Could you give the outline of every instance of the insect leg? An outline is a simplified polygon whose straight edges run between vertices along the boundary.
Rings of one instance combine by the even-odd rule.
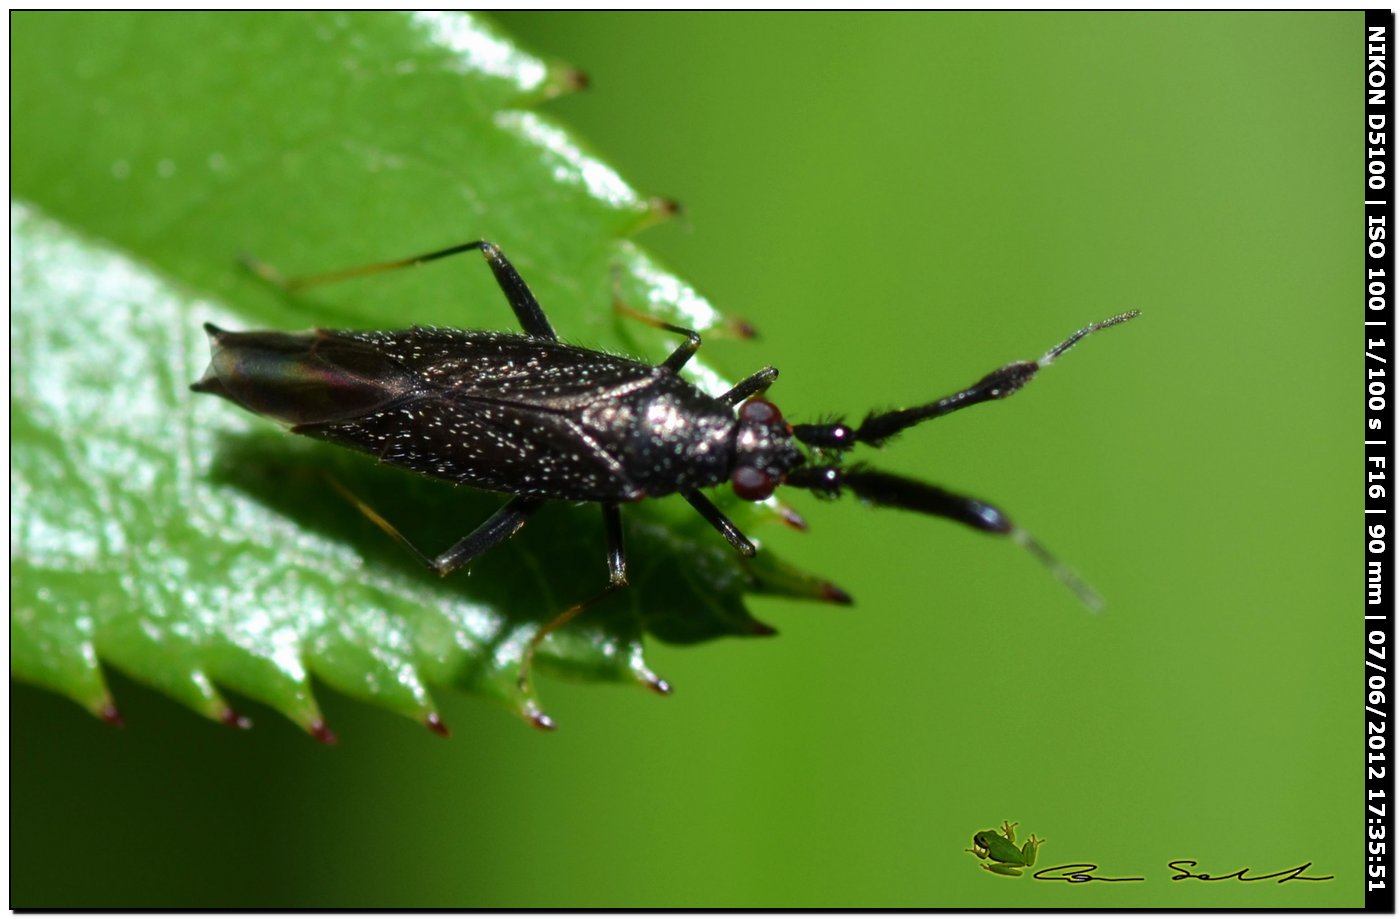
[[[719,401],[723,402],[729,405],[736,405],[749,397],[763,392],[776,380],[779,375],[777,368],[770,366],[753,374],[741,381],[728,391],[719,397]]]
[[[686,336],[687,341],[677,348],[661,365],[673,371],[678,371],[698,350],[701,344],[701,336],[693,330],[668,323],[628,306],[615,296],[614,301],[614,308],[616,312],[650,326]]]
[[[615,265],[612,274],[613,300],[614,311],[619,314],[651,326],[685,336],[688,340],[683,344],[660,365],[677,372],[698,350],[701,344],[701,336],[693,330],[671,324],[630,307],[622,300],[620,292],[620,269]]]
[[[985,401],[1005,398],[1015,393],[1033,378],[1037,372],[1052,363],[1087,335],[1127,321],[1140,315],[1134,310],[1092,324],[1076,332],[1036,361],[1020,361],[1009,364],[988,374],[968,388],[922,406],[868,415],[856,430],[840,423],[793,425],[793,436],[812,446],[845,449],[857,443],[877,445],[906,429],[915,425]]]
[[[700,492],[696,490],[684,492],[684,497],[701,516],[723,535],[726,539],[742,556],[752,558],[756,553],[756,548],[721,511]]]
[[[445,576],[472,561],[490,549],[512,537],[522,529],[532,514],[544,502],[539,499],[515,497],[462,540],[429,562],[429,567],[441,576]]]
[[[482,252],[523,329],[530,336],[557,341],[557,336],[541,308],[523,280],[498,247],[488,241],[477,240],[412,257],[360,266],[314,275],[286,278],[272,266],[248,256],[242,258],[243,263],[258,276],[290,292],[304,290],[310,287],[415,266],[472,250],[478,250]]]
[[[858,466],[850,468],[802,466],[789,472],[786,478],[787,485],[808,489],[828,497],[837,497],[845,488],[870,504],[908,510],[952,520],[991,534],[1007,536],[1025,548],[1043,564],[1090,609],[1098,611],[1103,605],[1100,597],[1028,533],[1012,522],[1006,514],[994,505],[923,482]]]
[[[545,637],[565,625],[583,612],[615,591],[627,586],[626,559],[619,507],[613,503],[604,503],[602,507],[606,534],[609,584],[597,594],[568,608],[537,630],[530,640],[523,655],[518,680],[518,688],[529,695],[532,665],[536,650]],[[551,729],[553,724],[546,715],[536,715],[535,724],[543,729]]]
[[[374,523],[403,546],[426,567],[440,576],[446,576],[517,533],[528,522],[529,516],[544,502],[539,499],[517,497],[512,499],[466,537],[438,556],[430,557],[411,542],[396,528],[371,507],[335,480],[330,479],[332,485]]]

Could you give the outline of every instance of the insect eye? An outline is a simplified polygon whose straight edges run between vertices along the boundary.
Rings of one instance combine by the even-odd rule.
[[[731,483],[736,495],[742,499],[752,501],[758,501],[763,500],[771,496],[776,487],[772,477],[762,470],[753,466],[742,465],[735,468],[731,477]]]
[[[762,399],[754,398],[745,402],[740,410],[740,418],[745,421],[763,424],[776,424],[782,421],[781,411],[772,403]]]

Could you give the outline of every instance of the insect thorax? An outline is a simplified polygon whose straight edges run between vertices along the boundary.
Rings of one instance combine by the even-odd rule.
[[[734,436],[738,425],[732,408],[708,396],[684,380],[667,373],[658,375],[652,384],[620,398],[602,400],[584,412],[585,427],[616,458],[626,479],[642,489],[645,495],[656,496],[720,484],[728,478],[734,461]]]

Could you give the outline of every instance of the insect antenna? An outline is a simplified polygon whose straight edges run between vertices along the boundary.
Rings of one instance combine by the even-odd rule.
[[[846,450],[860,443],[878,446],[910,427],[986,401],[1007,398],[1022,388],[1042,369],[1050,365],[1088,335],[1133,319],[1139,315],[1139,311],[1132,310],[1089,325],[1077,331],[1037,360],[1013,362],[989,373],[968,388],[924,405],[867,415],[858,428],[852,428],[840,422],[793,425],[793,436],[812,447]]]
[[[876,470],[858,464],[846,469],[836,466],[803,466],[788,472],[786,485],[810,490],[825,497],[834,498],[847,489],[863,501],[877,506],[897,508],[953,520],[984,532],[1008,537],[1027,550],[1067,587],[1092,611],[1097,612],[1104,606],[1101,597],[1025,530],[1012,522],[1006,514],[994,505],[920,481]]]

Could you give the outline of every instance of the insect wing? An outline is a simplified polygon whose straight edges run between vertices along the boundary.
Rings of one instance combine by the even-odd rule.
[[[604,399],[615,399],[652,384],[659,376],[658,368],[632,359],[559,342],[510,333],[419,327],[399,332],[348,333],[372,344],[432,390],[445,390],[460,398],[479,399],[526,409],[581,413]]]
[[[644,492],[628,477],[607,443],[601,442],[588,419],[596,410],[617,411],[619,396],[647,388],[657,379],[655,368],[636,361],[555,342],[506,333],[416,328],[400,332],[340,333],[377,349],[415,380],[414,395],[355,418],[296,426],[294,432],[351,447],[420,473],[491,491],[568,500],[635,500]]]
[[[228,332],[207,323],[211,346],[211,363],[194,390],[219,395],[248,410],[292,425],[313,424],[361,416],[390,404],[412,392],[413,378],[373,345],[322,330],[300,333],[260,332]]]
[[[431,394],[410,399],[353,420],[293,427],[294,432],[368,452],[387,463],[473,487],[510,494],[576,500],[632,500],[641,496],[639,489],[628,481],[618,462],[567,415],[443,394]]]

